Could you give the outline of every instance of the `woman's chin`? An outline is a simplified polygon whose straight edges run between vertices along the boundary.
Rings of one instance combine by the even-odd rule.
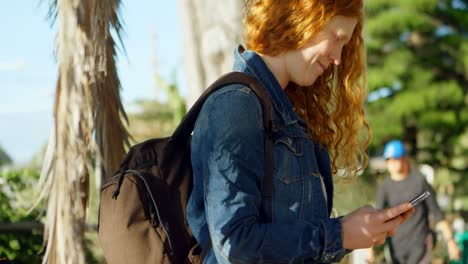
[[[309,86],[313,85],[316,80],[318,76],[311,76],[301,84],[299,85],[304,86]]]

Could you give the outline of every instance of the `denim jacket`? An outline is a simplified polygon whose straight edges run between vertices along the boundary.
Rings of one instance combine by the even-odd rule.
[[[272,200],[267,204],[262,195],[261,188],[264,175],[264,130],[262,120],[262,107],[256,95],[247,87],[236,84],[224,87],[210,96],[205,103],[198,117],[193,134],[191,155],[194,179],[193,191],[190,197],[187,209],[187,221],[201,247],[209,248],[203,263],[323,263],[338,262],[347,252],[342,245],[342,231],[339,219],[330,218],[333,195],[333,186],[328,152],[308,137],[305,129],[306,125],[295,113],[290,102],[281,87],[260,56],[251,51],[244,51],[240,46],[235,52],[234,70],[244,72],[258,79],[263,85],[272,99],[278,131],[274,136],[274,187]],[[272,222],[266,222],[260,214],[261,208],[269,203]]]

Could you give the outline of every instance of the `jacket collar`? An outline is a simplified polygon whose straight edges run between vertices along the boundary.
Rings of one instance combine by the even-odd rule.
[[[244,72],[254,77],[262,83],[272,99],[273,107],[280,116],[286,126],[299,121],[300,119],[293,110],[292,105],[276,78],[267,66],[261,57],[253,51],[244,49],[240,44],[239,46],[234,52],[234,71]]]

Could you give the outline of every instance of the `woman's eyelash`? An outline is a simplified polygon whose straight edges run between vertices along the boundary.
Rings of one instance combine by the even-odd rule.
[[[336,41],[340,41],[341,39],[339,35],[337,34],[335,34],[335,39]]]

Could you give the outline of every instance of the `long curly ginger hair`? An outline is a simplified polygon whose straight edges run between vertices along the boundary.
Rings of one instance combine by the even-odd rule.
[[[296,113],[308,123],[310,137],[315,141],[328,148],[331,156],[333,173],[340,175],[342,179],[354,178],[357,174],[367,166],[368,157],[365,151],[370,141],[370,130],[367,122],[364,107],[366,96],[365,48],[362,35],[363,31],[363,0],[358,0],[251,0],[246,3],[244,18],[244,32],[247,48],[261,54],[274,56],[286,51],[301,48],[325,25],[335,16],[339,15],[356,18],[357,23],[350,41],[343,47],[341,64],[328,68],[310,87],[302,87],[290,81],[285,91],[292,104]]]

